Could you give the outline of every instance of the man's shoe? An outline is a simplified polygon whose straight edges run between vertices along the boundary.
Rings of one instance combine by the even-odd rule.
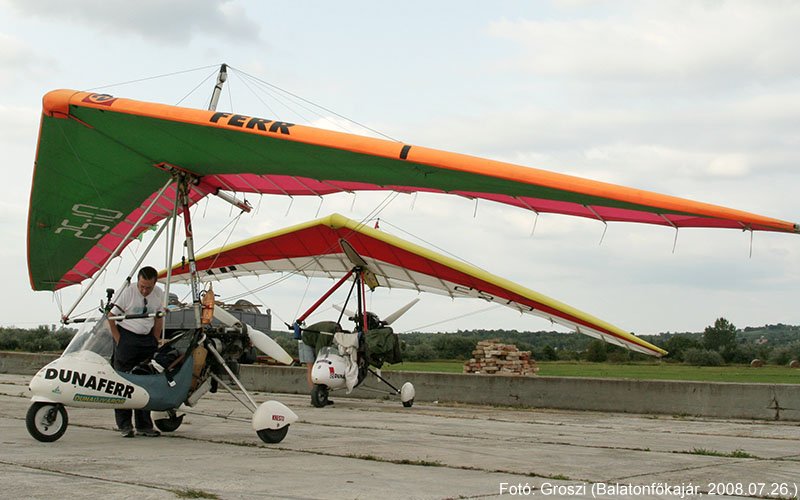
[[[135,431],[131,428],[120,429],[121,436],[125,438],[132,438],[135,436],[134,432]]]
[[[160,432],[154,429],[147,429],[145,430],[137,430],[137,434],[140,435],[148,437],[158,437],[162,434]]]

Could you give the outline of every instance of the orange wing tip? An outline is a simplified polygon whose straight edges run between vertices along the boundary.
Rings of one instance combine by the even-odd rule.
[[[77,93],[75,90],[64,89],[60,89],[46,93],[43,98],[42,105],[43,114],[51,117],[62,118],[66,118],[69,114],[69,106],[71,98]]]

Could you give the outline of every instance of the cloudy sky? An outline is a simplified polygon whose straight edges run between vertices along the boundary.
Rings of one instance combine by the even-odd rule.
[[[218,1],[0,0],[0,145],[6,191],[0,199],[0,250],[7,272],[0,296],[0,325],[29,326],[54,323],[75,296],[74,289],[57,294],[30,291],[25,254],[26,216],[42,95],[55,88],[96,89],[124,97],[204,108],[212,87],[211,75],[222,61],[236,69],[219,105],[222,109],[366,134],[333,112],[407,143],[528,165],[737,208],[790,221],[800,222],[800,57],[800,6],[797,2],[721,1],[582,1],[522,2],[518,1],[294,2]],[[542,214],[532,235],[534,214],[514,208],[433,195],[399,195],[380,214],[383,229],[405,237],[397,227],[486,269],[635,332],[699,331],[722,315],[740,327],[777,323],[800,324],[800,236],[760,233],[752,235],[732,230],[681,229],[674,253],[675,230],[661,227],[603,223]],[[221,244],[337,211],[357,220],[367,215],[387,196],[383,193],[289,200],[275,196],[250,199],[259,209],[214,237],[232,218],[229,209],[211,203],[198,205],[195,227],[200,244]],[[400,332],[421,327],[431,331],[473,328],[550,329],[550,323],[475,301],[427,297],[395,325]],[[329,284],[295,278],[247,297],[272,308],[278,318],[289,321]],[[244,72],[327,108],[312,112],[279,96],[250,91]],[[143,246],[137,243],[112,265],[100,288],[117,286]],[[371,308],[384,316],[414,296],[397,291],[374,293]],[[270,280],[224,284],[222,296],[237,294]],[[91,309],[101,298],[92,293],[77,309]],[[165,260],[160,253],[150,264],[162,268]]]

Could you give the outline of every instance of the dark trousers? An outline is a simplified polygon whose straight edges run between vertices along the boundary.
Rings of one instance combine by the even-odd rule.
[[[157,342],[152,334],[142,335],[131,332],[122,327],[117,325],[120,336],[120,340],[114,347],[113,369],[124,372],[129,372],[140,363],[150,359],[157,349]],[[140,431],[153,429],[153,425],[149,410],[115,409],[115,418],[118,429],[123,430],[132,428],[132,416],[135,423],[135,428]]]

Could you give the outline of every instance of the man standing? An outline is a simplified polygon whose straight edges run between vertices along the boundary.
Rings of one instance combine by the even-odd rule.
[[[113,366],[117,371],[129,372],[138,364],[151,358],[158,346],[162,334],[163,318],[141,317],[116,321],[109,320],[110,327],[115,344],[114,351]],[[116,299],[114,314],[137,315],[152,314],[163,310],[163,291],[156,286],[157,272],[154,268],[148,266],[139,269],[136,286],[127,286]],[[136,434],[157,438],[161,434],[154,429],[149,410],[115,409],[116,424],[123,437],[129,438],[135,436],[132,424],[132,413],[135,421]]]

